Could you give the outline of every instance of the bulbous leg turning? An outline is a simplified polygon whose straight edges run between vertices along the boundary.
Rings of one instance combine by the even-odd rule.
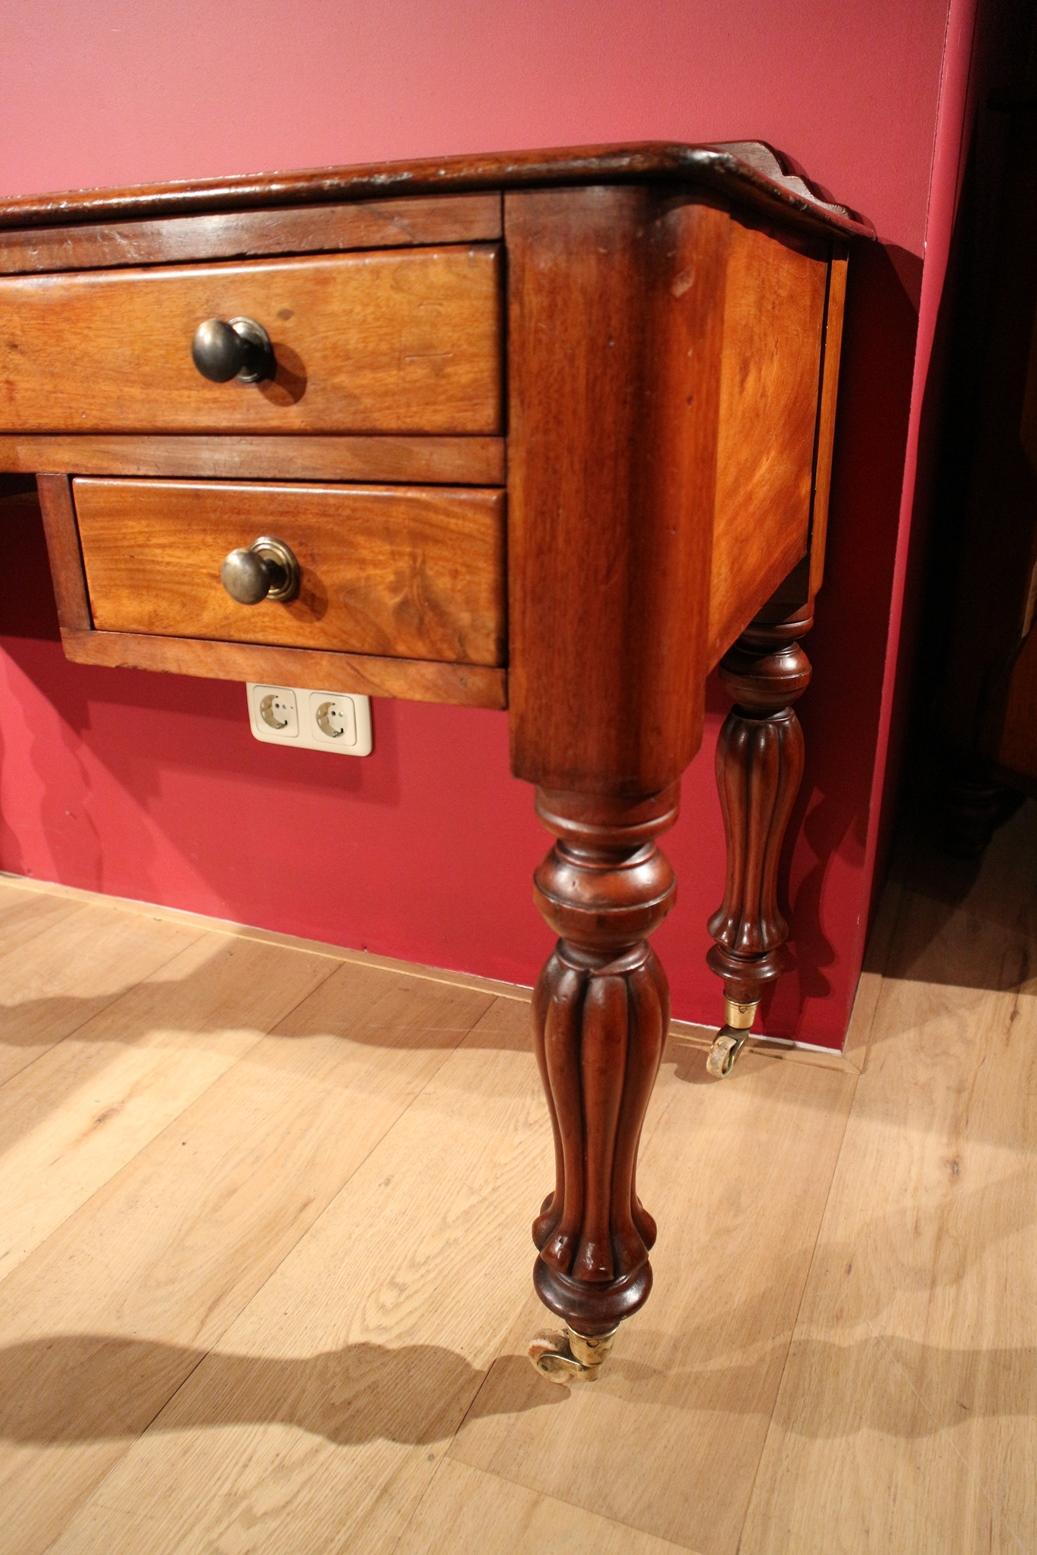
[[[764,990],[787,966],[788,925],[778,906],[778,871],[785,834],[802,776],[804,756],[803,733],[793,705],[810,682],[810,663],[798,640],[812,625],[812,614],[806,610],[772,623],[754,622],[722,660],[719,678],[735,704],[724,725],[717,748],[717,777],[727,841],[727,871],[724,900],[707,925],[714,940],[707,962],[724,982],[725,1018],[707,1060],[708,1071],[719,1078],[728,1074],[747,1040]]]
[[[534,1041],[553,1126],[555,1145],[555,1185],[533,1225],[538,1253],[533,1280],[543,1303],[567,1325],[561,1340],[536,1339],[529,1353],[538,1369],[555,1380],[595,1379],[619,1323],[642,1306],[652,1286],[648,1253],[657,1230],[636,1192],[636,1162],[643,1121],[661,1059],[670,1010],[665,974],[646,940],[673,904],[673,872],[653,839],[676,819],[676,790],[670,791],[636,802],[539,791],[538,811],[558,840],[534,878],[538,907],[560,938],[539,980],[534,999]]]

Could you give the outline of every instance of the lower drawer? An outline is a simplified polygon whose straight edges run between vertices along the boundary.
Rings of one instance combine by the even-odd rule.
[[[152,634],[490,666],[504,663],[504,494],[496,490],[98,479],[75,479],[73,493],[94,629],[102,631]],[[220,567],[227,553],[265,535],[278,538],[296,555],[300,572],[299,593],[290,601],[240,605],[220,584]]]

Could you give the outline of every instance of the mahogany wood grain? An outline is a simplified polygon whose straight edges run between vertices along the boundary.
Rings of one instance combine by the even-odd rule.
[[[788,235],[739,222],[732,224],[728,250],[724,310],[716,492],[708,634],[710,662],[716,661],[808,549],[828,268],[828,245],[809,240],[791,241]]]
[[[92,624],[70,482],[64,474],[41,474],[36,478],[39,507],[42,517],[60,626],[64,629],[90,631]]]
[[[182,435],[142,437],[87,435],[24,435],[0,436],[0,471],[32,473],[42,470],[75,474],[268,479],[284,478],[442,484],[501,485],[505,479],[505,444],[503,438],[479,437],[364,436],[237,436],[225,438]]]
[[[836,245],[830,263],[825,315],[823,354],[818,414],[818,425],[810,540],[809,593],[804,598],[814,599],[820,589],[823,579],[834,445],[835,421],[845,304],[847,254],[843,245]]]
[[[811,608],[776,623],[754,622],[722,661],[720,680],[735,704],[722,729],[716,756],[716,769],[727,842],[727,875],[723,903],[708,923],[715,942],[707,957],[710,968],[723,978],[726,996],[739,1003],[754,1003],[787,965],[788,924],[778,905],[779,867],[786,830],[802,775],[804,755],[803,734],[793,704],[809,685],[811,668],[799,640],[813,625]]]
[[[513,772],[546,788],[645,797],[673,783],[692,756],[701,736],[719,389],[724,266],[730,221],[709,205],[660,202],[649,188],[608,188],[511,193],[504,200],[509,260],[509,686]]]
[[[498,709],[507,707],[507,677],[503,669],[375,656],[172,637],[71,629],[61,632],[65,655],[74,662],[238,681],[264,681],[375,696]]]
[[[777,586],[766,602],[753,613],[757,625],[778,624],[811,607],[823,581],[835,430],[835,419],[844,313],[847,256],[842,246],[835,246],[830,263],[821,362],[808,549]],[[722,633],[714,645],[713,664],[717,663],[731,644]]]
[[[0,278],[0,431],[77,431],[495,433],[500,423],[499,251],[486,245],[364,252],[334,257]],[[197,325],[209,316],[253,318],[268,330],[278,366],[273,380],[253,384],[213,383],[198,372],[190,350]]]
[[[504,498],[501,492],[467,488],[370,487],[78,479],[72,485],[94,625],[100,630],[203,638],[498,666],[504,654]],[[270,534],[285,542],[298,558],[301,579],[298,595],[291,601],[240,605],[220,586],[220,566],[227,552]]]
[[[759,142],[702,145],[644,142],[473,154],[416,160],[135,186],[119,190],[90,189],[5,200],[0,207],[0,227],[56,226],[74,222],[125,220],[154,216],[296,205],[409,194],[539,186],[635,182],[681,188],[696,186],[717,194],[734,207],[764,210],[793,227],[873,238],[872,226],[848,209],[821,200],[802,179],[785,171],[771,149]]]
[[[533,1279],[542,1301],[581,1335],[607,1333],[642,1305],[652,1287],[648,1252],[655,1240],[657,1226],[636,1193],[636,1158],[644,1118],[661,1059],[669,1018],[667,978],[647,941],[672,905],[675,887],[672,869],[654,840],[676,820],[678,799],[675,786],[643,803],[537,790],[537,813],[558,840],[535,876],[536,904],[559,939],[534,992],[534,1042],[552,1119],[555,1148],[555,1185],[532,1228],[539,1254]]]
[[[476,241],[500,238],[502,228],[501,197],[496,193],[409,197],[275,211],[260,209],[42,229],[0,230],[0,273],[38,272],[304,253]]]
[[[482,667],[302,649],[272,647],[93,630],[69,482],[65,476],[43,475],[37,481],[64,650],[72,662],[237,680],[263,680],[311,685],[320,689],[498,709],[507,707],[506,672]]]

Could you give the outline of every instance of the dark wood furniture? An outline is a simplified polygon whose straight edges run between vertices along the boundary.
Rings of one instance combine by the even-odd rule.
[[[787,929],[776,905],[777,859],[802,763],[802,737],[792,705],[810,679],[802,644],[821,579],[848,242],[869,229],[786,173],[762,145],[651,145],[469,158],[8,201],[0,207],[0,471],[37,475],[66,653],[77,661],[508,708],[514,774],[536,786],[538,811],[557,841],[534,877],[538,906],[559,939],[535,992],[536,1047],[557,1140],[555,1185],[535,1224],[537,1290],[568,1333],[533,1350],[546,1374],[594,1376],[616,1326],[648,1297],[655,1226],[634,1186],[638,1142],[668,1023],[667,982],[648,940],[674,901],[674,877],[657,841],[677,816],[679,778],[700,744],[706,676],[717,662],[736,705],[721,739],[720,780],[731,859],[710,962],[723,980],[729,1014],[713,1063],[728,1066],[766,984],[780,972]],[[260,536],[283,542],[298,559],[293,567],[240,551]],[[286,593],[243,605],[221,588],[220,559],[237,551],[226,586]]]

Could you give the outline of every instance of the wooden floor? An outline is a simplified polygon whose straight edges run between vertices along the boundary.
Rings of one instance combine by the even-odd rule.
[[[523,1354],[541,1314],[530,1292],[529,1219],[546,1186],[550,1145],[520,997],[168,914],[0,881],[0,1551],[7,1555],[253,1555],[593,1552],[597,1555],[966,1555],[1037,1550],[1037,988],[1031,958],[1037,927],[1037,820],[1029,808],[998,836],[981,870],[917,857],[886,893],[845,1059],[753,1051],[722,1084],[705,1080],[702,1044],[672,1038],[644,1140],[643,1195],[661,1221],[654,1293],[596,1386],[568,1393],[535,1376]]]

